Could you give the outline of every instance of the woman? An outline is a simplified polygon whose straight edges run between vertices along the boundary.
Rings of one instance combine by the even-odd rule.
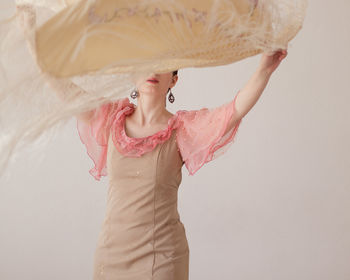
[[[143,279],[166,280],[187,280],[189,276],[189,250],[184,227],[177,212],[177,193],[182,177],[181,169],[184,163],[191,176],[207,162],[213,159],[226,146],[232,142],[242,119],[258,100],[272,74],[287,54],[287,50],[280,50],[271,55],[263,54],[258,69],[233,101],[211,110],[206,108],[190,111],[180,110],[173,114],[166,110],[166,95],[178,80],[177,71],[153,75],[136,81],[137,90],[132,94],[138,98],[137,106],[130,103],[128,98],[120,99],[115,102],[106,104],[97,110],[77,116],[77,125],[82,142],[86,145],[89,156],[94,160],[95,166],[89,171],[97,180],[108,174],[109,178],[109,186],[106,216],[99,237],[94,260],[94,280],[106,279],[125,280]]]

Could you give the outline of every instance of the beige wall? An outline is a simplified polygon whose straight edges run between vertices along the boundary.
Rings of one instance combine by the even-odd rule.
[[[183,169],[183,181],[179,191],[179,211],[186,230],[190,248],[190,280],[232,279],[249,280],[350,280],[350,174],[350,130],[349,95],[350,38],[349,1],[331,1],[310,0],[307,17],[303,29],[290,44],[288,56],[273,75],[268,86],[259,101],[243,120],[235,142],[226,154],[207,164],[192,177]],[[46,151],[46,158],[36,165],[32,155],[19,158],[13,175],[8,182],[0,180],[0,279],[9,280],[63,280],[91,279],[94,248],[104,215],[107,185],[107,177],[98,183],[87,173],[92,163],[88,157],[77,133],[73,119]],[[245,83],[258,65],[260,55],[231,65],[214,68],[181,70],[179,82],[173,91],[176,100],[168,109],[173,112],[179,109],[193,109],[218,106],[230,100]]]

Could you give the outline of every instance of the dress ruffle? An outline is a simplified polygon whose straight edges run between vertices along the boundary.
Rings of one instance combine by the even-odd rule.
[[[151,151],[159,144],[164,142],[170,138],[172,130],[177,127],[177,118],[179,114],[179,111],[175,114],[168,120],[168,124],[166,128],[155,133],[149,136],[136,138],[130,137],[126,134],[125,125],[125,120],[126,116],[133,113],[135,108],[134,106],[126,106],[119,112],[118,112],[112,127],[111,126],[111,130],[113,142],[118,150],[120,152],[126,156],[135,157],[139,157],[146,153]]]
[[[100,180],[101,176],[106,176],[107,174],[106,161],[107,157],[108,141],[110,133],[110,129],[118,114],[121,110],[127,106],[132,106],[127,97],[123,99],[118,99],[117,101],[108,103],[101,106],[94,110],[94,114],[91,120],[87,122],[77,118],[77,128],[81,141],[85,144],[88,155],[94,161],[94,167],[88,171],[96,180]]]
[[[194,175],[204,164],[224,153],[233,142],[239,126],[242,120],[238,118],[235,106],[236,95],[232,101],[213,109],[203,108],[199,110],[179,110],[169,119],[167,128],[163,129],[152,135],[138,138],[130,137],[125,133],[125,120],[126,116],[132,114],[135,109],[135,105],[126,98],[120,99],[115,102],[106,104],[95,110],[93,118],[88,122],[77,119],[77,126],[81,141],[85,144],[88,154],[94,163],[94,167],[88,172],[97,180],[100,180],[101,176],[107,176],[107,170],[106,164],[107,158],[108,142],[110,135],[116,149],[122,154],[129,157],[140,157],[144,154],[151,151],[158,145],[166,141],[170,138],[172,130],[176,129],[176,139],[180,154],[190,175]],[[230,120],[236,118],[236,125],[227,132],[227,127]]]
[[[98,180],[103,176],[107,175],[106,163],[107,155],[108,141],[110,134],[114,145],[119,152],[128,157],[139,157],[146,153],[151,151],[159,144],[164,142],[170,138],[172,130],[178,126],[176,121],[180,111],[175,114],[169,119],[167,128],[149,136],[137,138],[131,137],[128,136],[125,131],[125,120],[126,116],[133,113],[135,109],[135,105],[130,102],[128,98],[124,98],[116,101],[116,102],[106,104],[96,110],[92,119],[89,123],[82,121],[84,120],[77,119],[77,126],[81,141],[85,144],[88,154],[93,161],[95,165],[89,172]]]
[[[186,167],[189,172],[189,175],[193,175],[206,163],[216,158],[226,152],[229,147],[233,143],[239,127],[242,121],[237,115],[235,103],[238,93],[232,101],[215,108],[203,108],[199,110],[183,111],[180,116],[181,122],[177,131],[177,143]],[[235,119],[235,125],[228,131],[226,131],[230,120]]]

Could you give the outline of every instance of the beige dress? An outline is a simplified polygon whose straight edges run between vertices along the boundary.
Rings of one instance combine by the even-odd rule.
[[[172,135],[168,140],[158,145],[151,151],[138,158],[124,156],[115,148],[111,139],[109,140],[107,161],[109,181],[109,185],[106,215],[99,238],[95,255],[94,280],[179,280],[188,280],[189,266],[189,250],[184,227],[180,219],[177,207],[177,200],[178,188],[182,179],[181,171],[183,163],[175,141],[176,130],[172,130]]]
[[[125,130],[125,116],[134,113],[135,105],[129,102],[128,97],[104,105],[98,109],[89,124],[78,120],[77,126],[82,142],[86,145],[88,154],[96,165],[89,171],[97,180],[108,174],[109,185],[106,214],[98,240],[94,257],[94,280],[189,280],[189,249],[184,226],[181,222],[177,207],[177,196],[182,177],[182,168],[185,164],[191,176],[206,163],[224,152],[233,141],[240,122],[227,132],[226,127],[235,114],[235,99],[214,109],[204,108],[190,111],[180,110],[169,119],[167,128],[147,137],[137,138],[127,137]]]

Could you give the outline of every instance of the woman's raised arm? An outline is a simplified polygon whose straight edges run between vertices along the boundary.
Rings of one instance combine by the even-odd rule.
[[[251,109],[256,103],[260,97],[268,82],[272,74],[279,65],[282,60],[287,56],[287,50],[278,50],[271,54],[263,53],[259,66],[255,72],[244,87],[244,88],[240,90],[236,97],[236,100],[234,104],[236,112],[230,120],[227,127],[226,132],[230,131],[234,127],[236,126],[240,119],[242,119]]]

